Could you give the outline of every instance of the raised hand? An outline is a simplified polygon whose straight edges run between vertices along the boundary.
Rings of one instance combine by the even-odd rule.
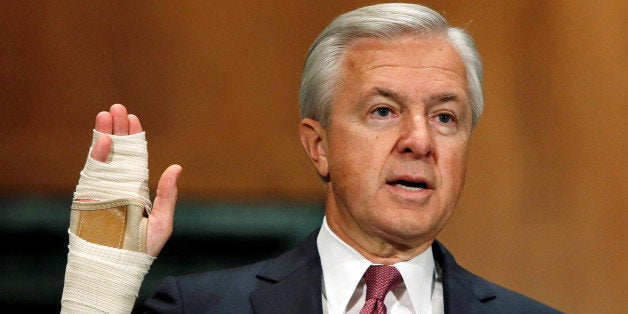
[[[157,256],[165,244],[172,233],[173,227],[173,220],[177,195],[177,188],[176,183],[181,173],[182,169],[179,165],[174,164],[168,167],[161,176],[158,185],[152,211],[147,223],[146,249],[146,253],[152,256]],[[128,113],[126,108],[120,104],[115,104],[111,106],[109,111],[104,111],[97,114],[95,125],[95,129],[103,134],[122,135],[130,135],[142,132],[142,127],[140,121],[137,116]],[[89,156],[98,161],[105,162],[110,151],[112,142],[110,136],[100,136],[96,142]]]

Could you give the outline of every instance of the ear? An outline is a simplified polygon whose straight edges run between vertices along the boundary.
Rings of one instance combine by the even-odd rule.
[[[327,140],[325,128],[316,120],[305,118],[300,123],[299,131],[302,144],[312,163],[316,169],[320,177],[327,183],[329,176],[329,170],[327,156]]]

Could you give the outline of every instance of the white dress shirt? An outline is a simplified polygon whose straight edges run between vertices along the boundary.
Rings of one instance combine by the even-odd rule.
[[[365,271],[372,263],[340,239],[332,232],[324,218],[317,240],[318,249],[321,261],[323,276],[322,290],[323,314],[359,313],[365,302],[366,294],[366,285],[362,277]],[[384,302],[387,308],[387,314],[424,313],[444,313],[442,284],[436,270],[431,247],[413,259],[394,264],[402,276],[403,282],[386,295]]]

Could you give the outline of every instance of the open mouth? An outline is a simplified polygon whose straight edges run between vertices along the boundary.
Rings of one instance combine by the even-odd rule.
[[[393,181],[387,182],[387,184],[405,189],[413,191],[423,190],[429,188],[427,183],[423,181],[414,181],[400,180],[397,180]]]

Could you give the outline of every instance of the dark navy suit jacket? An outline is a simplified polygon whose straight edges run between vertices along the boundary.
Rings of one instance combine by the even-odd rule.
[[[166,278],[158,287],[153,295],[145,304],[147,313],[292,313],[322,313],[322,270],[316,243],[318,229],[294,249],[276,258],[237,268],[183,276]],[[432,247],[435,260],[442,268],[442,272],[445,313],[561,313],[556,310],[512,291],[489,282],[469,272],[457,264],[451,254],[436,240]]]

